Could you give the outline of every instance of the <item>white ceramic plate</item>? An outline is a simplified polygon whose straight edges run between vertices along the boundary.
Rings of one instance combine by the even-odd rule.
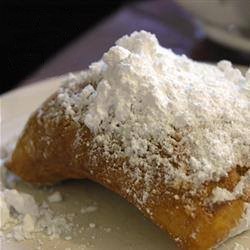
[[[241,50],[239,51],[250,53],[250,40],[249,38],[244,36],[239,32],[231,32],[227,30],[219,28],[215,26],[207,24],[208,23],[203,23],[203,25],[204,29],[208,36],[209,37],[213,40],[221,44],[229,47],[234,49]]]
[[[203,27],[207,35],[213,40],[221,44],[243,52],[250,53],[250,25],[249,27],[250,19],[250,0],[225,0],[227,1],[219,0],[206,1],[190,0],[176,0],[182,7],[191,13],[199,20]]]
[[[59,213],[75,213],[74,222],[84,228],[81,233],[76,227],[72,231],[73,239],[68,241],[63,238],[59,239],[50,240],[42,233],[38,234],[34,240],[29,240],[21,242],[3,240],[1,243],[1,249],[10,250],[32,250],[37,248],[38,244],[38,238],[42,240],[43,244],[40,249],[67,249],[76,250],[80,249],[93,250],[160,250],[176,250],[175,245],[168,235],[154,225],[148,220],[135,208],[117,195],[111,192],[99,185],[85,180],[81,181],[68,181],[53,188],[60,191],[65,199],[61,202],[50,205]],[[20,133],[29,115],[52,93],[58,88],[64,76],[60,77],[52,78],[33,85],[17,89],[6,94],[1,97],[1,146]],[[246,232],[228,241],[218,248],[221,250],[234,249],[241,247],[236,249],[249,249],[250,241],[250,232]],[[43,190],[28,186],[27,184],[20,182],[16,188],[25,192],[32,193],[38,200],[44,200],[48,196],[49,190]],[[93,203],[97,203],[98,209],[96,212],[85,214],[79,213],[82,207]],[[92,229],[88,228],[89,223],[95,223],[96,227]],[[110,228],[111,232],[107,232],[106,228]]]

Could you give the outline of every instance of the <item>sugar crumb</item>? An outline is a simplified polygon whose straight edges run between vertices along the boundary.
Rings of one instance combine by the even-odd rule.
[[[50,203],[61,202],[62,200],[62,196],[60,192],[57,191],[48,196],[48,200]]]
[[[89,223],[89,227],[93,229],[94,228],[96,227],[96,224],[94,223]]]

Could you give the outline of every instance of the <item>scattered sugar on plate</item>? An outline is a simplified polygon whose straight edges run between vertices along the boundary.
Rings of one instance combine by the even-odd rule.
[[[58,191],[55,192],[48,196],[48,201],[51,203],[61,202],[63,199],[61,193]]]
[[[111,232],[111,228],[108,227],[104,227],[103,230],[108,233]]]
[[[17,241],[22,241],[28,239],[33,239],[36,233],[43,232],[51,239],[59,238],[62,234],[71,233],[73,226],[72,220],[73,216],[72,214],[67,215],[61,214],[57,215],[54,211],[50,209],[49,205],[44,201],[40,204],[35,200],[33,196],[27,193],[21,192],[16,189],[10,189],[5,187],[4,183],[1,182],[0,200],[0,212],[1,216],[0,225],[1,234],[6,238],[10,240],[13,239]],[[55,192],[47,198],[51,202],[59,202],[63,199],[59,192]],[[1,175],[2,176],[1,181],[6,177],[3,173],[9,174],[5,169],[3,160],[0,167]],[[42,241],[38,239],[38,249],[41,248]],[[11,179],[15,182],[15,177]]]
[[[68,241],[72,239],[72,236],[66,236],[64,239]]]
[[[34,218],[29,214],[26,214],[23,219],[23,230],[26,232],[34,232],[35,228],[35,222],[36,222]]]
[[[94,223],[89,223],[89,227],[92,229],[96,227],[96,224]]]
[[[4,199],[3,195],[1,195],[0,198],[0,211],[1,213],[0,228],[3,228],[5,224],[9,221],[10,217],[10,212],[7,204]]]
[[[236,242],[235,241],[233,250],[249,250],[249,248],[246,248],[242,245]]]
[[[82,207],[80,211],[81,214],[90,213],[97,211],[98,207],[97,209],[97,206],[88,206],[86,207]]]

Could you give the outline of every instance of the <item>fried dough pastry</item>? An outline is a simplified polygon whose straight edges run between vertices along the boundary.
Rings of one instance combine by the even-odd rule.
[[[107,74],[100,71],[100,64],[79,76],[74,76],[44,103],[30,118],[7,165],[9,169],[29,183],[52,184],[67,179],[82,179],[86,178],[97,182],[123,197],[138,208],[142,213],[170,235],[181,249],[208,249],[216,246],[228,238],[246,229],[237,229],[249,213],[249,144],[245,144],[245,152],[240,161],[222,169],[226,171],[216,176],[218,169],[204,177],[208,170],[203,171],[199,169],[193,174],[195,150],[188,143],[187,138],[198,131],[198,126],[194,130],[191,126],[171,126],[171,132],[165,134],[164,138],[158,137],[156,141],[151,136],[147,137],[147,143],[146,153],[140,151],[144,145],[141,141],[142,135],[140,135],[140,143],[133,147],[129,136],[133,133],[133,138],[138,138],[139,135],[135,133],[138,120],[133,120],[132,127],[124,127],[132,117],[127,118],[121,122],[113,124],[112,118],[120,113],[109,115],[112,119],[102,118],[101,122],[97,121],[101,130],[88,124],[97,124],[95,119],[89,119],[90,110],[99,110],[91,104],[100,98],[104,99],[103,106],[114,96],[101,96],[104,86],[100,87],[104,79],[111,81]],[[155,42],[154,37],[145,32],[140,32],[124,38],[127,42],[134,37],[140,36]],[[114,56],[116,47],[130,48],[122,39],[115,48],[110,50],[110,55]],[[119,50],[116,55],[120,55],[119,62],[126,57],[125,52]],[[107,65],[103,67],[104,72],[110,64],[110,60],[105,56],[104,61]],[[143,129],[142,124],[138,124],[139,131]],[[206,128],[206,124],[201,124],[202,129]],[[208,130],[201,130],[202,135]],[[168,142],[164,144],[159,138]],[[119,90],[119,85],[114,87]],[[127,149],[132,149],[132,153]],[[116,60],[115,65],[119,64]]]

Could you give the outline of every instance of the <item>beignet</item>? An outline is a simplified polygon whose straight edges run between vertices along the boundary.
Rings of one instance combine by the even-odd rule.
[[[106,53],[100,61],[92,64],[88,70],[76,75],[70,75],[67,80],[30,118],[7,165],[9,169],[29,183],[51,184],[67,179],[80,179],[87,178],[97,182],[119,194],[133,204],[157,225],[170,234],[179,246],[184,249],[207,249],[216,246],[232,235],[239,233],[248,227],[237,229],[243,221],[249,220],[250,139],[249,72],[245,77],[226,60],[215,66],[195,62],[184,56],[175,55],[172,51],[160,46],[155,36],[142,30],[123,37]]]

